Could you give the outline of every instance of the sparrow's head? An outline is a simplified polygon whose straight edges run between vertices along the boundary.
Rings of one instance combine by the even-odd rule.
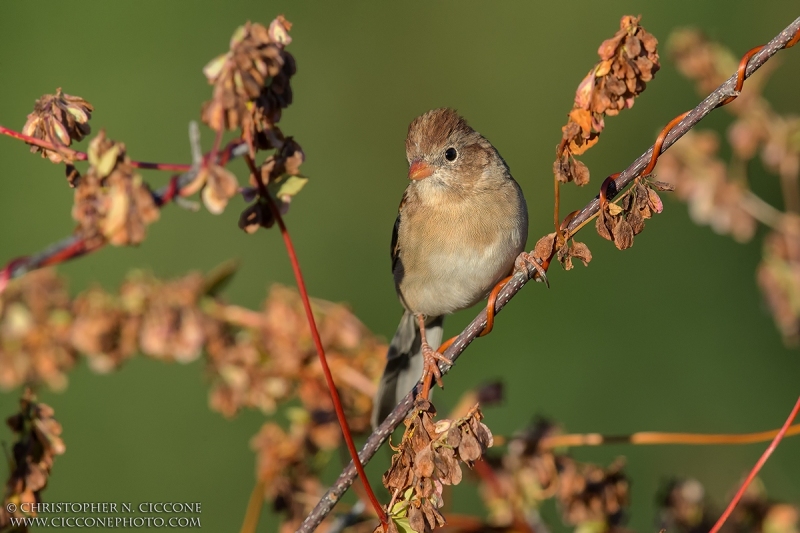
[[[417,118],[410,124],[406,141],[406,153],[409,164],[409,179],[419,182],[423,180],[441,185],[476,184],[488,176],[497,174],[496,170],[506,170],[505,164],[489,141],[472,129],[456,111],[445,107],[428,112]]]

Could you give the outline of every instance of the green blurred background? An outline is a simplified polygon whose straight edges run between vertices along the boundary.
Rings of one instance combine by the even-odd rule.
[[[771,38],[799,14],[797,1],[659,2],[257,2],[100,1],[63,3],[3,2],[0,6],[0,124],[20,129],[36,98],[59,87],[94,104],[93,129],[125,142],[133,159],[173,162],[189,161],[187,127],[211,92],[200,70],[208,60],[225,51],[234,28],[248,20],[266,23],[282,12],[294,25],[290,49],[298,62],[294,105],[286,111],[280,127],[298,140],[308,156],[302,170],[313,179],[293,204],[288,219],[312,296],[349,303],[371,330],[390,338],[401,312],[389,273],[388,240],[407,172],[403,143],[408,123],[423,111],[441,106],[455,107],[500,150],[524,190],[531,211],[529,247],[551,227],[553,154],[577,85],[596,60],[597,45],[615,32],[622,14],[642,14],[642,24],[664,43],[671,29],[692,24],[741,53]],[[536,413],[554,417],[570,431],[616,433],[639,431],[746,432],[779,427],[800,391],[800,353],[784,347],[755,285],[754,272],[760,257],[760,236],[744,246],[692,224],[682,203],[667,199],[665,213],[651,221],[632,249],[621,253],[590,230],[581,235],[595,254],[590,268],[551,272],[551,290],[532,284],[508,305],[492,335],[472,345],[435,400],[443,412],[466,390],[496,376],[507,383],[505,406],[486,410],[487,422],[496,433],[507,434],[527,424]],[[254,481],[254,457],[247,444],[265,417],[247,411],[231,422],[208,410],[202,363],[169,365],[137,357],[116,374],[98,377],[81,364],[64,393],[42,393],[63,424],[67,453],[57,459],[45,500],[75,502],[202,502],[202,527],[214,531],[238,531]],[[139,248],[107,249],[59,268],[75,293],[94,283],[114,290],[130,268],[147,268],[163,278],[209,268],[234,256],[243,264],[226,295],[233,302],[256,308],[272,283],[294,284],[280,235],[273,231],[247,236],[235,226],[243,202],[236,198],[222,217],[167,207]],[[0,142],[0,262],[36,251],[72,232],[71,195],[60,168],[29,153],[22,143],[3,137]],[[696,476],[720,505],[764,449],[764,444],[740,447],[609,447],[573,450],[576,458],[605,464],[624,454],[634,483],[631,528],[653,531],[655,491],[671,475]],[[600,143],[583,158],[594,174],[590,188],[564,187],[563,213],[581,207],[595,192],[601,177],[622,169],[649,146],[661,126],[700,99],[664,56],[663,67],[633,109],[609,120]],[[783,443],[761,474],[772,497],[800,502],[800,438]],[[800,49],[779,53],[782,64],[765,92],[779,112],[799,112]],[[777,179],[755,167],[751,178],[760,194],[779,206]],[[458,489],[453,509],[469,513],[480,505],[473,487]],[[474,308],[447,320],[447,333],[454,334],[475,315]],[[0,414],[14,412],[19,391],[0,392]],[[718,111],[702,124],[723,131],[731,118]],[[389,459],[383,451],[369,469],[377,482]],[[261,531],[276,531],[277,517],[262,515]],[[167,173],[146,173],[151,185],[166,184]],[[0,439],[9,443],[11,433],[3,426]],[[244,164],[233,165],[244,183]],[[558,522],[550,505],[544,514]],[[206,149],[213,137],[204,129]]]

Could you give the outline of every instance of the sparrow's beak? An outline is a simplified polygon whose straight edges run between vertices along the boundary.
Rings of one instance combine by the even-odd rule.
[[[421,180],[430,176],[433,174],[433,170],[430,165],[425,162],[421,160],[414,160],[411,164],[408,175],[409,179],[416,181]]]

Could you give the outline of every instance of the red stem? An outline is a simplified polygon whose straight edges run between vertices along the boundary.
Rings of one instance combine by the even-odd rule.
[[[388,519],[368,480],[354,443],[347,419],[329,366],[313,314],[309,298],[294,246],[279,209],[269,194],[259,172],[250,156],[246,155],[245,160],[254,176],[261,196],[268,204],[270,209],[278,224],[283,238],[296,280],[319,359],[342,431],[346,445],[357,472],[365,487],[369,499],[376,513],[385,529],[388,524]]]
[[[135,161],[130,161],[130,163],[133,167],[141,169],[146,169],[166,171],[183,172],[187,172],[192,169],[192,165],[186,164],[179,164],[159,163]]]
[[[747,488],[771,455],[782,439],[791,425],[800,410],[800,399],[799,397],[794,407],[781,429],[750,472],[742,485],[718,520],[708,533],[717,533],[735,508],[744,494]]]
[[[59,146],[49,142],[17,132],[0,125],[0,133],[24,141],[29,144],[35,145],[50,150],[69,154],[75,160],[84,161],[88,159],[87,153],[74,150],[63,145]],[[185,172],[191,169],[191,165],[181,164],[156,163],[150,162],[130,161],[131,165],[136,168],[168,171]]]

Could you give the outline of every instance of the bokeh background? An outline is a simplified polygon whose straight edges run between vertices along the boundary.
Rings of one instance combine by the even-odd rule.
[[[187,127],[211,92],[200,70],[208,60],[225,51],[234,28],[248,20],[266,23],[282,12],[294,25],[290,49],[298,61],[294,104],[284,114],[281,129],[297,138],[308,156],[302,170],[313,180],[292,205],[288,219],[312,296],[347,302],[372,331],[390,338],[401,312],[389,273],[389,238],[406,175],[403,143],[408,123],[423,111],[441,106],[455,107],[501,151],[523,189],[531,211],[529,247],[551,227],[553,154],[577,85],[596,60],[597,45],[615,32],[622,14],[642,14],[642,24],[664,43],[671,29],[695,25],[740,53],[771,38],[799,14],[794,0],[731,1],[477,2],[171,2],[137,1],[42,4],[4,1],[0,7],[0,124],[20,129],[36,98],[59,87],[94,104],[93,128],[126,143],[131,158],[167,162],[189,161]],[[509,434],[542,413],[573,431],[615,433],[638,431],[747,432],[779,427],[800,391],[800,352],[783,346],[754,281],[761,239],[742,245],[691,223],[685,205],[667,198],[665,213],[650,221],[633,248],[622,253],[588,229],[582,236],[595,255],[590,268],[552,269],[550,291],[538,284],[527,286],[502,315],[493,334],[472,345],[435,399],[443,412],[467,389],[495,377],[506,381],[505,405],[485,411],[494,433]],[[265,417],[246,411],[231,422],[210,411],[201,361],[185,366],[135,358],[117,373],[100,377],[82,366],[72,373],[66,392],[41,394],[63,424],[67,453],[57,459],[45,500],[75,502],[202,502],[202,527],[212,531],[237,531],[254,481],[254,457],[247,444]],[[225,294],[232,302],[256,308],[272,283],[294,284],[281,239],[276,231],[247,236],[235,226],[243,201],[236,198],[221,217],[168,207],[139,248],[108,249],[60,267],[74,293],[96,283],[113,290],[131,268],[147,268],[163,278],[208,269],[229,258],[240,258],[242,267]],[[2,137],[0,151],[0,262],[36,251],[72,232],[71,195],[60,168],[28,153],[23,143]],[[606,464],[624,454],[634,484],[630,528],[653,531],[657,487],[671,475],[697,477],[720,506],[766,445],[737,447],[609,447],[573,450],[577,458]],[[563,213],[580,207],[594,195],[601,177],[622,169],[649,146],[661,125],[700,99],[664,56],[662,69],[632,109],[608,121],[600,143],[583,158],[594,175],[589,189],[563,188]],[[785,441],[763,470],[762,478],[773,498],[800,502],[800,438]],[[780,53],[781,66],[765,93],[779,112],[799,112],[800,49]],[[777,205],[780,198],[775,177],[753,168],[755,190]],[[472,513],[481,504],[471,487],[458,489],[453,510]],[[14,413],[19,391],[0,391],[0,414]],[[448,319],[447,332],[454,334],[475,315],[475,308]],[[718,111],[702,124],[724,132],[730,116]],[[388,453],[380,453],[369,469],[376,482],[388,463]],[[262,531],[276,531],[278,517],[267,512],[260,521]],[[166,184],[167,173],[146,173],[151,185]],[[543,514],[557,524],[555,509],[546,507]],[[11,434],[4,425],[0,440],[10,442]],[[245,180],[244,164],[231,166]],[[204,129],[206,149],[213,136]]]

